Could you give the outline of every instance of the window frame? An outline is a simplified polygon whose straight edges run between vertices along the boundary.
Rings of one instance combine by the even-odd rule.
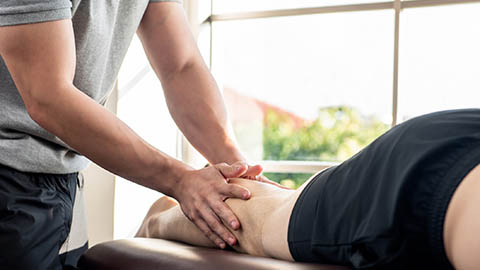
[[[210,30],[209,37],[210,41],[209,48],[205,61],[211,70],[212,66],[212,57],[214,53],[213,42],[214,30],[213,23],[216,22],[238,20],[249,20],[263,18],[288,17],[307,15],[366,11],[383,10],[394,10],[394,30],[393,73],[392,98],[392,127],[398,123],[399,67],[400,31],[400,25],[401,11],[404,9],[476,3],[480,3],[480,0],[394,0],[381,2],[354,4],[346,4],[330,6],[268,10],[222,13],[217,14],[213,12],[213,7],[216,0],[204,1],[187,0],[184,4],[188,18],[193,30],[195,36],[198,37],[199,29],[207,26]],[[264,172],[285,173],[314,173],[339,163],[316,161],[280,161],[264,160],[260,162],[264,168]],[[195,151],[191,145],[183,138],[180,144],[182,160],[190,164],[195,163]],[[201,4],[206,5],[206,8],[210,10],[209,14],[200,14],[198,11]]]

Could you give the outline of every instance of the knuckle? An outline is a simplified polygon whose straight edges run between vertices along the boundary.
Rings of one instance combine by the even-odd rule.
[[[229,185],[225,188],[230,192],[235,192],[238,188],[236,185],[232,184]]]
[[[207,238],[211,239],[211,233],[210,229],[206,226],[202,229],[202,231]]]
[[[199,210],[204,208],[205,206],[205,198],[209,197],[208,196],[207,194],[205,195],[202,196],[204,197],[199,197],[193,204],[195,211],[199,212]]]
[[[197,210],[201,208],[201,203],[199,201],[195,201],[193,204],[193,208],[195,209],[194,212],[196,213],[199,211]]]
[[[223,196],[219,196],[217,197],[216,197],[209,202],[209,204],[213,212],[218,215],[221,214],[221,213],[224,208],[224,204],[221,200],[221,197]]]
[[[215,181],[214,183],[214,181],[210,181],[206,186],[206,190],[210,191],[214,190],[212,191],[218,191],[221,187],[221,185]]]
[[[215,183],[215,190],[219,193],[224,193],[229,191],[230,189],[230,187],[228,187],[232,184],[227,184],[226,182],[220,183]]]
[[[207,237],[208,238],[212,240],[216,240],[216,236],[214,234],[211,230],[206,230],[205,234]]]
[[[243,188],[233,185],[232,185],[228,187],[228,192],[233,195],[241,194],[243,192]]]
[[[233,218],[234,220],[234,216],[232,211],[228,208],[222,208],[221,212],[222,216],[222,218],[223,220],[228,222],[232,220]]]
[[[198,224],[196,224],[199,229],[201,230],[204,235],[207,235],[210,230],[209,229],[207,225],[202,222],[198,222]]]
[[[215,220],[215,222],[212,222],[211,226],[214,231],[216,232],[220,232],[224,233],[225,231],[220,223],[221,222],[219,222]]]
[[[195,212],[191,214],[190,219],[195,222],[197,222],[199,220],[199,216],[198,213]]]
[[[223,209],[224,209],[222,205],[217,203],[216,204],[212,204],[212,208],[214,212],[218,214],[222,214]]]
[[[216,196],[221,194],[225,193],[224,188],[218,185],[212,185],[210,189],[210,192],[206,198],[209,202],[211,205],[211,200],[216,198]]]

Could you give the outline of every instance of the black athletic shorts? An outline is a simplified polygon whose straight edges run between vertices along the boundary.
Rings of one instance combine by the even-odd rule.
[[[81,254],[87,249],[88,245],[86,238],[86,221],[84,217],[84,211],[81,207],[83,203],[81,193],[81,183],[77,173],[61,175],[32,173],[25,173],[0,165],[0,270],[7,270],[76,269],[77,262]]]
[[[437,112],[415,118],[396,126],[351,158],[337,166],[324,170],[312,179],[297,200],[290,219],[288,234],[289,248],[294,259],[298,261],[345,265],[360,269],[453,269],[445,253],[443,239],[443,226],[448,205],[454,192],[462,180],[480,161],[480,109],[466,109]]]

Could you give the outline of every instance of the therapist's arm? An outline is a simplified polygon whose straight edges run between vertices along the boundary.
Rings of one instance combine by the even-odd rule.
[[[203,60],[186,20],[182,6],[176,3],[154,3],[149,5],[140,25],[138,33],[151,64],[162,83],[169,110],[178,126],[189,141],[212,164],[224,162],[231,164],[240,161],[245,161],[245,157],[241,153],[232,139],[227,132],[227,115],[224,103],[215,81]],[[255,175],[262,171],[255,168]]]
[[[225,183],[225,177],[235,177],[244,173],[244,169],[223,165],[217,165],[200,170],[194,170],[187,165],[161,152],[144,141],[114,115],[83,93],[73,85],[76,58],[73,28],[70,19],[50,22],[0,27],[0,54],[4,60],[24,102],[28,113],[35,122],[102,167],[118,175],[176,198],[180,201],[193,207],[191,219],[204,221],[203,226],[208,222],[218,234],[211,233],[211,239],[219,246],[225,245],[218,236],[226,240],[234,235],[221,230],[225,227],[218,225],[218,220],[214,220],[212,207],[220,212],[220,216],[229,222],[235,220],[226,209],[222,200],[228,197],[245,198],[249,196],[248,190],[241,187]],[[182,189],[189,189],[183,193]]]
[[[241,177],[254,178],[261,173],[262,169],[259,165],[249,166],[245,163],[245,159],[227,132],[227,116],[225,106],[215,81],[203,60],[186,20],[182,6],[177,3],[164,3],[150,3],[137,32],[152,67],[161,81],[169,110],[177,125],[192,145],[212,164],[222,163],[235,164],[243,164],[245,170]],[[211,206],[213,216],[203,216],[210,220],[207,227],[201,218],[195,224],[211,239],[212,229],[220,227],[222,221],[233,228],[238,228],[238,224],[231,226],[228,220],[236,220],[235,215],[222,201],[221,208]],[[190,218],[193,214],[193,205],[180,200],[185,215]],[[180,192],[189,192],[189,188],[182,188]],[[227,232],[226,228],[219,231],[222,235]],[[261,180],[266,178],[257,178]],[[213,230],[218,233],[217,229]]]

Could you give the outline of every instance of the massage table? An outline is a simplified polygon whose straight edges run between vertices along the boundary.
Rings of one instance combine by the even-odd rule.
[[[193,246],[176,242],[159,239],[135,238],[129,239],[115,240],[98,244],[89,249],[81,258],[79,262],[79,268],[82,270],[112,269],[133,270],[201,270],[205,269],[222,270],[279,270],[283,269],[294,270],[337,270],[350,269],[344,267],[283,261],[269,258],[258,257],[234,252]]]

